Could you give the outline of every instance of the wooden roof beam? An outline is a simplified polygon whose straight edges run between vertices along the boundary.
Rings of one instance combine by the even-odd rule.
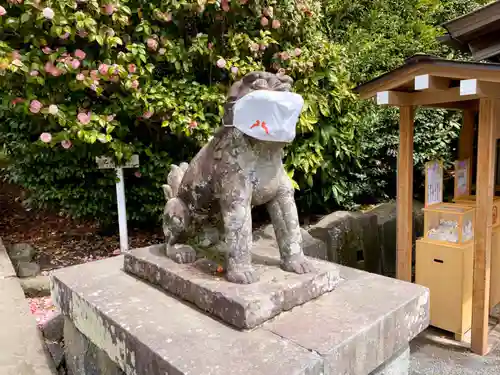
[[[432,75],[426,74],[424,75],[419,75],[415,77],[414,82],[414,89],[418,91],[428,90],[429,91],[437,91],[446,90],[450,88],[451,79],[443,77],[434,76]]]
[[[438,91],[426,90],[417,92],[387,91],[377,92],[376,101],[378,105],[399,106],[433,106],[438,107],[441,105],[451,107],[461,102],[476,100],[480,98],[500,98],[500,83],[489,82],[485,82],[476,79],[464,80],[460,81],[460,87],[456,87]],[[463,108],[463,105],[456,105],[457,108]]]

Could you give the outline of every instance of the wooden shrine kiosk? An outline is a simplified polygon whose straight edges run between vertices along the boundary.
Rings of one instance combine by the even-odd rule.
[[[462,296],[464,303],[468,303],[469,325],[471,332],[471,348],[475,353],[483,355],[488,352],[488,321],[490,310],[490,283],[492,251],[493,211],[495,180],[496,148],[497,141],[500,137],[500,64],[453,61],[423,55],[409,58],[404,65],[356,88],[361,99],[375,98],[378,105],[400,107],[399,144],[397,177],[397,279],[412,281],[413,144],[414,122],[414,112],[417,107],[427,107],[455,109],[463,112],[463,123],[460,139],[460,158],[473,160],[474,121],[478,115],[476,194],[473,204],[462,208],[459,221],[462,223],[464,215],[470,215],[469,224],[475,227],[466,247],[455,245],[456,251],[449,252],[456,255],[461,251],[465,254],[458,263],[463,269],[458,275],[464,279],[470,278],[469,295]],[[463,282],[456,277],[449,280],[448,284],[464,289]],[[433,312],[432,301],[433,291],[431,287],[431,325]],[[468,240],[461,233],[459,242]],[[452,308],[448,307],[449,314],[453,316]],[[493,274],[500,273],[500,266]],[[443,295],[437,290],[434,295]],[[443,260],[433,260],[443,264]],[[442,206],[440,212],[447,208]],[[466,315],[460,319],[468,319]]]

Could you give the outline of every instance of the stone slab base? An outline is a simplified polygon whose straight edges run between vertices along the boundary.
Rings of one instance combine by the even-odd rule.
[[[398,352],[394,354],[392,358],[370,374],[371,375],[408,375],[410,366],[410,350],[409,345]]]
[[[71,267],[54,272],[52,276],[52,296],[64,314],[79,331],[126,374],[143,375],[175,374],[180,375],[263,375],[272,374],[301,375],[367,375],[389,363],[408,345],[409,341],[428,326],[429,312],[429,291],[424,287],[340,266],[340,275],[344,280],[331,292],[282,314],[250,331],[240,331],[218,321],[203,312],[122,271],[123,256]]]
[[[65,356],[68,375],[87,375],[91,374],[102,375],[124,375],[124,372],[109,357],[104,351],[100,349],[94,344],[75,327],[71,320],[66,317],[64,320]]]
[[[163,245],[156,245],[145,248],[137,249],[125,254],[124,265],[125,271],[154,284],[186,301],[193,303],[201,309],[240,329],[252,329],[275,316],[318,297],[325,293],[333,290],[339,281],[339,271],[336,264],[309,259],[314,268],[314,272],[301,275],[280,270],[279,262],[272,258],[265,259],[254,257],[254,266],[259,276],[259,281],[249,285],[240,285],[226,281],[224,277],[215,275],[208,262],[202,260],[194,264],[178,264],[160,253]]]

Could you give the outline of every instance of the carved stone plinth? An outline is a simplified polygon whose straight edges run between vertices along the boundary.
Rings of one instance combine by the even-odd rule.
[[[178,374],[183,375],[269,375],[273,374],[300,375],[408,375],[408,343],[429,324],[429,291],[424,287],[360,271],[337,265],[342,280],[333,291],[269,320],[253,330],[242,331],[214,319],[204,312],[123,271],[123,256],[61,269],[51,274],[52,296],[66,318],[65,345],[69,370],[73,374],[122,374],[151,375]]]
[[[193,264],[178,264],[161,254],[161,244],[147,248],[137,249],[125,254],[124,267],[125,271],[158,286],[168,292],[184,300],[192,303],[201,309],[231,325],[241,329],[252,329],[284,311],[303,304],[333,290],[340,280],[338,268],[335,264],[309,259],[314,268],[314,272],[303,274],[297,274],[281,270],[279,266],[279,260],[267,257],[254,255],[254,266],[260,281],[247,285],[240,285],[226,281],[223,275],[218,275],[215,271],[216,267],[204,260],[200,260]]]

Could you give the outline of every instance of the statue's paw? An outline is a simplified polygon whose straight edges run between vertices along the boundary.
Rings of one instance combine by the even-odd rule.
[[[196,257],[196,252],[191,246],[183,244],[175,244],[166,248],[166,255],[171,259],[177,263],[182,264],[192,263],[196,261],[197,255]]]
[[[281,267],[284,271],[297,273],[298,274],[302,274],[312,272],[314,269],[309,261],[305,257],[304,255],[296,255],[282,260]]]
[[[228,270],[226,274],[227,280],[234,283],[243,284],[251,284],[257,282],[259,278],[254,268],[252,267],[245,267],[245,269],[237,270]]]

